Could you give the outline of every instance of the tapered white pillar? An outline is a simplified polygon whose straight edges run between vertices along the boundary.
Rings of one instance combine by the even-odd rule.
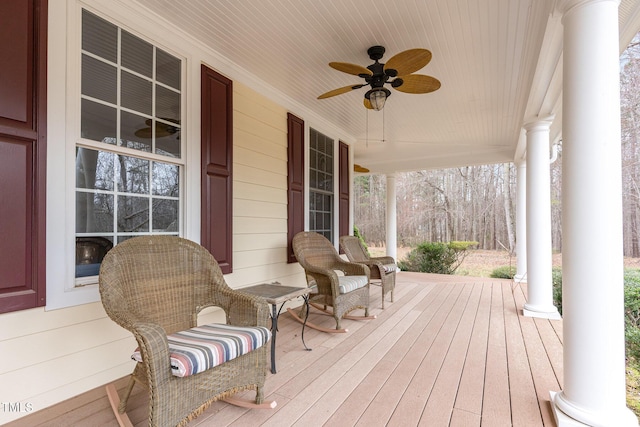
[[[618,0],[572,0],[563,2],[564,45],[563,50],[563,183],[562,189],[563,257],[563,302],[564,386],[560,393],[552,394],[552,404],[559,427],[580,425],[625,427],[638,425],[638,420],[626,406],[624,333],[621,172],[619,77]]]
[[[517,172],[516,183],[516,245],[517,267],[516,274],[513,279],[517,282],[527,282],[527,240],[526,235],[527,231],[526,212],[526,161],[521,159],[516,165]]]
[[[528,293],[527,302],[524,306],[524,315],[527,316],[556,319],[560,318],[559,312],[553,304],[552,277],[552,251],[551,232],[549,146],[549,133],[552,120],[548,119],[536,121],[525,125],[527,150],[526,159],[526,224],[527,230],[526,235],[527,249],[526,253]]]
[[[396,174],[387,174],[386,177],[386,249],[386,255],[393,257],[397,262],[397,219],[396,196]]]

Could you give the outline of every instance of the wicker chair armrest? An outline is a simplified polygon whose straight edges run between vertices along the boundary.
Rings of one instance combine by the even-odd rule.
[[[374,262],[378,262],[384,265],[392,264],[396,264],[396,262],[394,258],[390,256],[382,256],[378,257],[374,257],[370,258],[370,261]]]
[[[345,275],[366,275],[369,279],[370,275],[370,268],[363,263],[356,263],[343,261],[335,264],[335,268],[344,272]]]
[[[140,322],[133,325],[131,330],[138,343],[142,357],[148,371],[150,386],[155,387],[170,380],[172,376],[170,364],[170,358],[167,337],[165,330],[158,324],[147,322]]]
[[[261,297],[242,292],[241,290],[234,290],[229,288],[227,289],[218,289],[216,292],[216,301],[213,305],[219,306],[225,311],[226,315],[227,324],[238,326],[261,326],[270,327],[270,311],[269,306],[265,299]]]
[[[339,282],[337,273],[331,268],[320,267],[311,265],[305,265],[305,273],[307,277],[308,286],[316,286],[318,294],[336,294],[337,296]]]

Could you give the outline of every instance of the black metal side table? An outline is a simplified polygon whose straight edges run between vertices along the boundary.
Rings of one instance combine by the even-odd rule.
[[[271,329],[272,333],[271,348],[271,373],[276,374],[275,353],[277,326],[278,318],[283,307],[286,302],[298,297],[303,297],[306,305],[308,315],[308,295],[311,289],[307,287],[298,287],[284,286],[277,282],[269,284],[262,284],[236,289],[238,291],[247,293],[265,298],[266,302],[272,305],[272,313],[271,317],[272,321]],[[301,339],[306,350],[310,351],[304,340],[304,331],[306,320],[303,324]],[[281,304],[279,309],[276,307]]]

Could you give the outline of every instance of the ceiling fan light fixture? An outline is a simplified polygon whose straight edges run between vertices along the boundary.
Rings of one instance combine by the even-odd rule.
[[[385,88],[376,88],[369,91],[365,94],[365,98],[369,99],[371,105],[374,110],[379,111],[383,109],[387,98],[391,94],[389,90]]]

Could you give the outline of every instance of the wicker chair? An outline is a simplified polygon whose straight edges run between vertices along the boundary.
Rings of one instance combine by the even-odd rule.
[[[205,371],[181,378],[172,374],[167,336],[197,326],[197,313],[205,307],[216,306],[225,309],[227,324],[245,327],[269,326],[269,307],[263,299],[235,291],[228,287],[217,263],[207,250],[194,242],[173,236],[144,236],[130,239],[114,247],[103,259],[99,279],[99,287],[103,305],[109,317],[124,328],[132,332],[138,343],[142,361],[136,365],[121,403],[113,384],[107,385],[107,391],[118,420],[123,426],[130,422],[125,412],[126,404],[135,383],[139,382],[149,389],[149,426],[164,426],[185,425],[217,400],[228,399],[237,392],[249,389],[256,390],[255,404],[247,401],[245,406],[274,407],[276,402],[263,402],[263,389],[267,372],[268,345],[263,346]],[[231,402],[237,404],[242,401],[236,400]]]
[[[331,242],[323,236],[314,232],[300,232],[294,236],[292,244],[296,258],[305,271],[308,286],[313,287],[310,296],[310,305],[332,315],[336,322],[335,330],[320,327],[310,322],[305,323],[309,327],[327,332],[348,332],[341,328],[341,320],[346,317],[353,319],[372,319],[376,316],[369,316],[369,269],[366,265],[347,262],[340,257]],[[351,316],[347,314],[356,309],[364,309],[364,316]],[[332,307],[332,311],[327,310],[328,306]],[[290,313],[296,316],[290,309]]]
[[[359,263],[366,264],[370,269],[370,277],[373,284],[380,285],[382,289],[382,309],[384,309],[385,297],[387,293],[391,294],[391,302],[393,302],[393,293],[395,286],[395,280],[397,267],[394,258],[389,256],[377,257],[371,257],[366,249],[357,237],[353,236],[342,236],[340,239],[340,246],[345,253],[349,261]]]

